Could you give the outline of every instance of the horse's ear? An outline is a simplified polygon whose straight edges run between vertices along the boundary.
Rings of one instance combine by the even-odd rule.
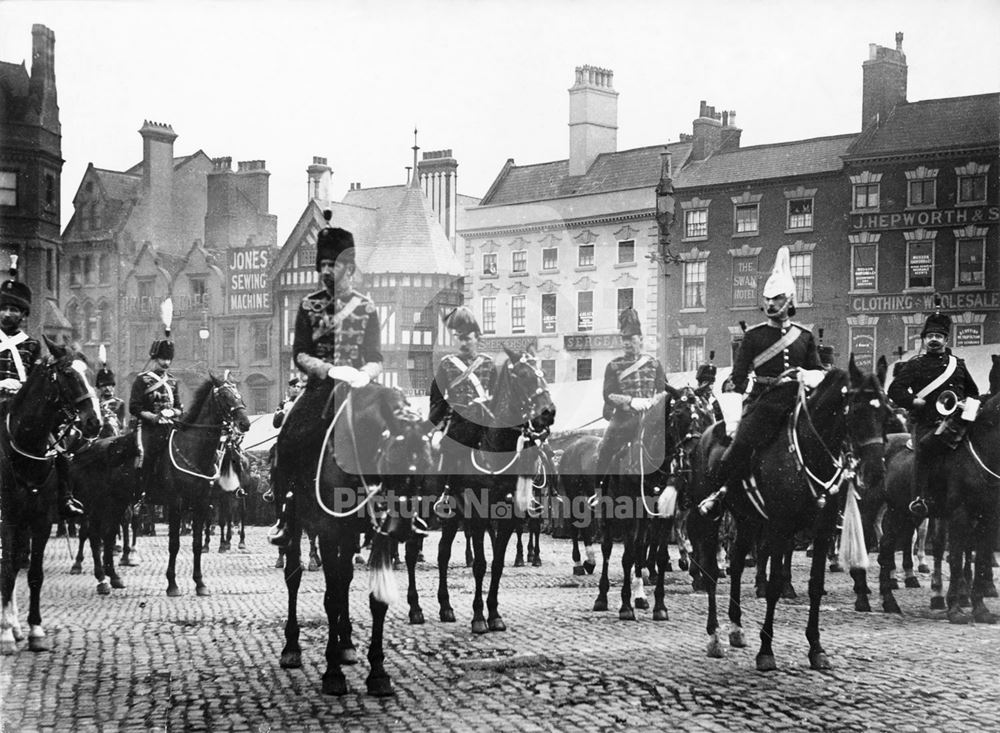
[[[878,360],[876,366],[876,375],[882,385],[885,384],[888,371],[888,364],[885,355],[881,355]]]
[[[222,382],[227,384],[230,380],[231,371],[228,368],[224,370],[224,373],[222,377]]]
[[[508,348],[506,344],[502,344],[502,348],[503,348],[509,360],[509,361],[513,362],[519,360],[519,356]]]
[[[43,339],[50,353],[57,359],[65,357],[67,350],[65,346],[61,346],[55,342],[46,335],[43,334]]]
[[[854,353],[851,351],[848,366],[851,383],[856,386],[856,385],[860,384],[863,379],[863,374],[857,366],[855,362]]]

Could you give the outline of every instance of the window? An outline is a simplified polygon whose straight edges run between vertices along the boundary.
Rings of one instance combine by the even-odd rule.
[[[555,359],[540,359],[540,367],[546,382],[550,383],[555,381]]]
[[[496,297],[484,297],[482,300],[482,316],[483,320],[482,325],[483,332],[489,334],[495,333],[496,329]]]
[[[53,206],[56,202],[55,177],[51,174],[45,174],[45,206]]]
[[[0,206],[17,206],[17,176],[16,172],[10,171],[0,171]]]
[[[541,298],[542,312],[541,332],[546,333],[554,333],[556,330],[557,317],[556,306],[556,293],[543,293]]]
[[[854,244],[852,248],[852,283],[851,290],[856,291],[877,291],[878,277],[877,261],[878,249],[878,244]]]
[[[576,365],[577,381],[588,381],[592,379],[592,360],[589,358],[576,359]]]
[[[85,284],[90,285],[96,284],[97,273],[95,267],[94,255],[85,255],[83,258],[83,275]]]
[[[512,252],[511,268],[513,273],[523,273],[527,272],[527,254],[526,249]]]
[[[963,288],[983,288],[985,284],[985,239],[961,239],[956,241],[956,287]]]
[[[583,291],[577,293],[577,301],[578,318],[577,331],[589,331],[593,330],[593,291]]]
[[[594,266],[594,254],[595,246],[592,244],[583,244],[579,246],[578,265],[581,267],[589,267]]]
[[[906,288],[911,289],[928,289],[933,288],[934,251],[933,246],[935,242],[931,241],[909,241],[907,249],[907,277]]]
[[[920,348],[922,344],[921,333],[923,326],[922,324],[905,324],[904,337],[905,344],[904,348],[907,350],[916,350]]]
[[[787,227],[790,229],[811,229],[813,226],[813,199],[809,198],[807,199],[794,199],[788,201],[788,222]]]
[[[558,249],[554,247],[550,248],[546,248],[542,250],[542,269],[546,270],[557,269],[558,265]]]
[[[626,308],[634,308],[634,292],[633,288],[619,288],[617,291],[617,313],[619,313]]]
[[[237,328],[234,326],[223,326],[221,330],[221,362],[227,364],[236,364],[236,344]]]
[[[483,276],[492,277],[498,275],[497,253],[483,253]]]
[[[207,281],[205,277],[189,276],[189,285],[192,302],[192,306],[208,306],[208,300]]]
[[[685,212],[685,223],[684,238],[701,237],[707,237],[707,209],[699,209],[697,210],[690,210]]]
[[[100,255],[98,261],[98,272],[99,282],[102,284],[109,284],[111,281],[111,262],[110,255],[105,253]]]
[[[150,278],[137,279],[137,292],[140,309],[152,309],[152,302],[154,286],[154,280]]]
[[[748,205],[736,205],[735,210],[735,230],[737,234],[754,234],[758,232],[759,204],[750,204]]]
[[[73,341],[78,342],[82,339],[82,328],[81,315],[77,304],[73,302],[66,307],[66,315],[71,327],[71,337]]]
[[[792,254],[790,258],[790,268],[795,286],[795,302],[799,305],[806,305],[811,304],[813,299],[812,256],[811,252]]]
[[[99,340],[99,336],[98,332],[99,322],[98,316],[92,303],[88,301],[83,305],[83,324],[84,330],[83,337],[86,343],[94,343]]]
[[[55,291],[57,278],[56,273],[56,261],[55,254],[53,249],[47,248],[45,251],[45,283],[46,289],[50,292]]]
[[[683,287],[683,309],[705,309],[705,292],[706,282],[707,260],[684,262],[682,271]]]
[[[703,336],[698,336],[694,337],[682,337],[682,362],[681,371],[695,371],[705,360],[705,341]]]
[[[269,412],[270,408],[270,403],[268,397],[268,386],[266,382],[256,382],[249,385],[250,411],[255,414],[263,414]]]
[[[70,285],[73,287],[82,285],[82,262],[80,256],[72,256],[70,259]]]
[[[511,297],[511,321],[512,333],[525,333],[525,327],[526,295],[516,295]]]
[[[626,240],[618,242],[618,263],[622,264],[635,263],[635,244],[634,240]]]
[[[111,310],[107,302],[102,301],[98,304],[99,334],[99,341],[104,342],[115,340],[111,324]]]
[[[264,322],[252,323],[253,360],[256,362],[267,361],[269,357],[269,330],[268,323]]]
[[[857,184],[853,186],[853,201],[855,210],[870,209],[877,209],[879,206],[879,183],[873,183],[871,184]]]
[[[100,204],[97,202],[90,203],[91,229],[100,229],[101,225],[100,208]]]
[[[923,179],[919,180],[913,180],[908,182],[908,207],[934,207],[936,198],[936,181],[933,179]]]
[[[985,202],[986,198],[987,181],[985,173],[980,174],[959,176],[958,183],[958,199],[957,203],[961,204],[966,203],[978,203]]]

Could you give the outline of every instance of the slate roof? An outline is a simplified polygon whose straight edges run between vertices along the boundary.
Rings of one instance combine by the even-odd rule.
[[[137,197],[141,183],[141,176],[104,169],[93,168],[107,197],[120,201],[126,201]]]
[[[674,189],[708,186],[838,171],[843,169],[842,157],[856,137],[857,133],[843,135],[746,147],[712,155],[702,161],[692,162],[679,169],[675,165]]]
[[[672,164],[675,170],[687,160],[692,147],[690,141],[644,147],[598,155],[583,176],[568,176],[569,160],[564,160],[518,167],[509,160],[489,191],[480,203],[481,206],[523,203],[573,196],[578,196],[641,188],[654,188],[659,181],[662,150],[669,149],[672,154]]]
[[[848,157],[867,157],[931,149],[948,149],[1000,145],[1000,93],[927,100],[897,105],[881,125],[868,128],[848,152]]]
[[[190,160],[203,153],[200,149],[198,152],[183,156],[175,156],[172,160],[174,170],[178,169]],[[140,161],[140,162],[123,172],[126,174],[142,176],[144,161]]]
[[[398,207],[403,198],[407,187],[403,185],[394,185],[353,190],[346,193],[343,199],[342,203],[374,209],[389,210]]]

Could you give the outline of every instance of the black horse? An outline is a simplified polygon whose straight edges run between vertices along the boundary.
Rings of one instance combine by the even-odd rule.
[[[730,487],[723,502],[737,520],[738,537],[761,527],[764,546],[772,560],[766,595],[767,608],[756,665],[761,672],[776,669],[772,647],[775,608],[782,592],[782,562],[798,531],[809,530],[815,540],[809,584],[810,608],[806,632],[812,669],[830,669],[830,662],[820,643],[819,612],[824,583],[827,550],[838,518],[835,492],[845,486],[850,490],[851,459],[846,453],[855,455],[859,463],[859,485],[876,486],[884,476],[882,428],[888,408],[880,383],[873,374],[861,374],[851,357],[848,371],[831,369],[807,401],[799,385],[790,382],[775,389],[800,389],[796,407],[773,441],[755,457],[750,488]],[[707,583],[709,656],[722,657],[716,608],[718,509],[707,512],[691,511],[688,521],[697,561],[704,566]],[[711,431],[702,436],[694,466],[696,503],[709,498],[703,479],[709,464],[721,456],[722,448]],[[738,646],[743,642],[739,596],[744,552],[732,553],[730,606],[731,644]]]
[[[272,477],[274,494],[284,497],[293,488],[296,498],[288,526],[291,539],[286,547],[285,580],[288,593],[288,613],[280,665],[285,668],[302,667],[297,610],[298,590],[301,582],[300,543],[302,529],[318,533],[326,586],[324,604],[330,628],[326,651],[327,669],[323,676],[322,693],[342,696],[348,689],[341,665],[357,663],[349,613],[349,591],[354,572],[354,553],[378,489],[379,444],[403,433],[416,421],[401,391],[374,384],[352,390],[331,384],[316,386],[314,394],[307,391],[290,413],[278,437]],[[383,631],[388,604],[395,599],[396,591],[391,569],[390,530],[399,536],[406,533],[393,531],[393,521],[381,522],[373,542],[369,600],[372,616],[372,634],[368,657],[371,668],[366,684],[369,695],[382,696],[395,694],[384,666]],[[326,435],[315,427],[329,425]],[[398,521],[402,513],[394,513],[390,518]]]
[[[75,422],[84,438],[97,437],[102,423],[96,394],[86,377],[86,364],[83,356],[70,348],[59,346],[44,337],[50,356],[36,365],[18,392],[0,406],[0,601],[0,653],[11,654],[16,651],[16,643],[22,636],[14,594],[18,566],[17,557],[25,551],[29,556],[28,582],[30,591],[29,623],[29,650],[48,651],[40,608],[44,552],[50,534],[57,493],[56,461],[65,459],[58,455],[57,447]]]
[[[593,543],[596,529],[595,514],[589,500],[593,493],[597,454],[601,437],[592,434],[582,433],[572,437],[566,445],[559,460],[558,473],[559,495],[565,499],[569,508],[569,529],[572,547],[573,575],[578,576],[592,574],[596,568],[596,550]],[[582,559],[580,548],[582,542],[586,558]]]

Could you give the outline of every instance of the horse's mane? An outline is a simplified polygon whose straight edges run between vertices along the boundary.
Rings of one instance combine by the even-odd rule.
[[[994,427],[1000,424],[1000,393],[990,396],[982,405],[975,424],[985,427]]]
[[[212,379],[210,378],[200,385],[196,390],[192,398],[190,406],[181,419],[187,422],[193,421],[201,412],[207,399],[215,385]]]
[[[844,395],[844,388],[849,385],[850,379],[846,371],[835,367],[829,371],[814,391],[808,398],[806,403],[810,413],[820,414],[834,410],[843,403]],[[878,379],[872,375],[868,375],[867,378]]]

